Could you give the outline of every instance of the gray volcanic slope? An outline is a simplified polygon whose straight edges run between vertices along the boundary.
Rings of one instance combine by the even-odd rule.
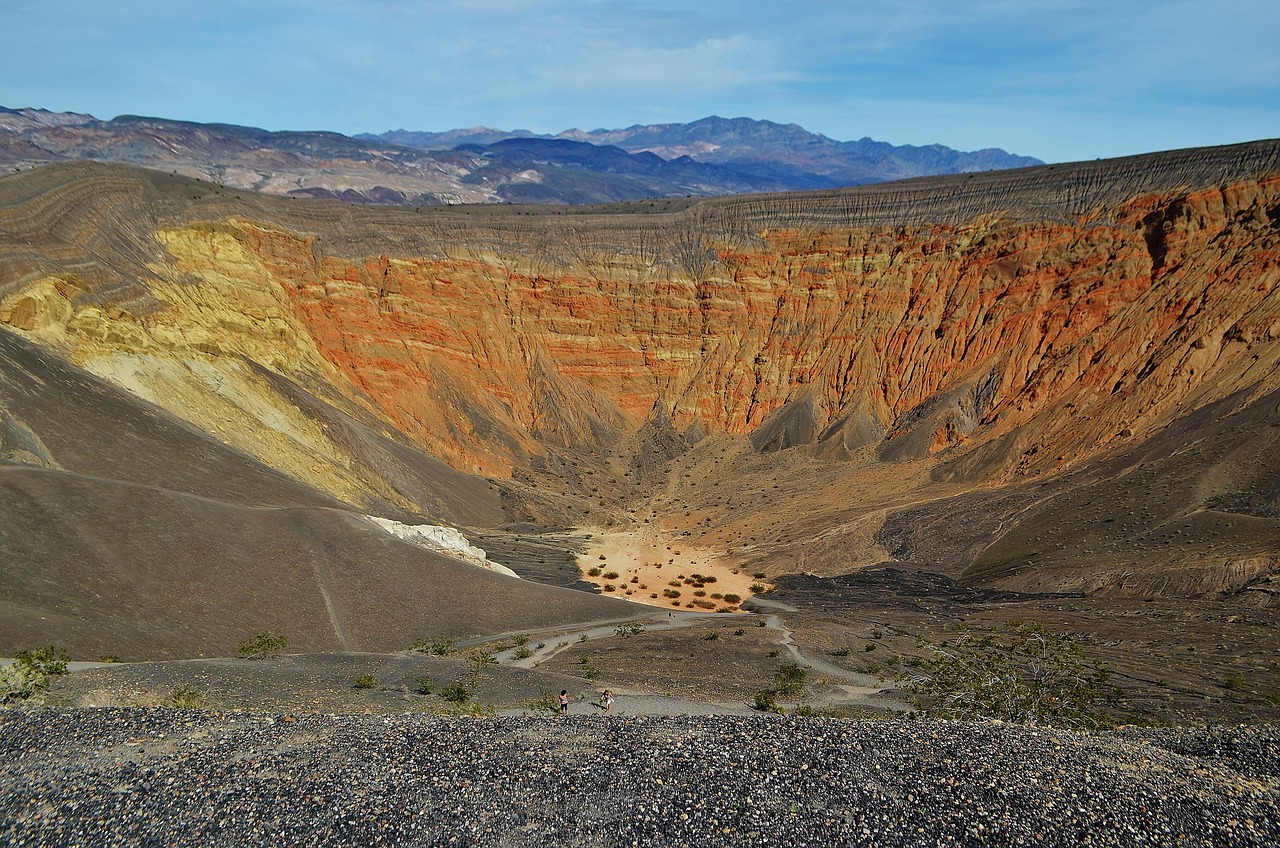
[[[397,650],[433,633],[471,635],[629,615],[632,605],[588,594],[516,580],[402,543],[362,520],[355,511],[194,430],[164,412],[0,330],[0,515],[0,551],[6,563],[0,605],[0,647],[40,644],[51,631],[77,657],[165,658],[234,653],[237,643],[266,629],[282,629],[297,650]]]
[[[1280,739],[1275,728],[1122,732],[1092,735],[1011,726],[719,717],[714,720],[585,717],[480,721],[416,717],[298,716],[111,709],[91,711],[35,710],[0,713],[0,840],[13,845],[152,845],[179,846],[281,845],[666,846],[812,845],[1274,846],[1280,838]]]

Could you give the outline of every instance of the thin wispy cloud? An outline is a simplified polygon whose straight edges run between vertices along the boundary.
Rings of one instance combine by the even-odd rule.
[[[878,3],[819,0],[798,3],[526,0],[277,0],[270,2],[44,0],[0,6],[0,29],[10,36],[0,58],[0,104],[91,112],[105,118],[124,112],[250,124],[276,129],[331,129],[349,133],[397,128],[440,129],[481,124],[546,132],[656,121],[686,121],[713,114],[793,122],[835,138],[875,137],[896,143],[941,143],[964,149],[994,146],[1055,161],[1280,136],[1280,14],[1270,0],[1120,4],[1093,0]]]

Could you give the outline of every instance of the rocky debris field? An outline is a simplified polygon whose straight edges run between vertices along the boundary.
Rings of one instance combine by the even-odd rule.
[[[563,846],[867,845],[1272,846],[1280,842],[1280,734],[1276,726],[1130,731],[1093,735],[1003,725],[756,717],[605,717],[462,719],[415,716],[298,715],[124,708],[89,710],[42,708],[0,712],[0,842],[7,845],[324,846],[472,845],[481,846],[552,844]]]

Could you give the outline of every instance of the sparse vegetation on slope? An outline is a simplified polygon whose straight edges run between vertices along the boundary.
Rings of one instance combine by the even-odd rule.
[[[1017,621],[1008,623],[1002,632],[974,632],[965,628],[958,637],[944,644],[921,643],[933,655],[911,673],[902,675],[900,681],[921,714],[928,718],[975,720],[997,719],[1040,726],[1097,729],[1116,726],[1125,698],[1123,691],[1111,683],[1109,670],[1087,659],[1081,649],[1069,638],[1049,632],[1041,622]]]

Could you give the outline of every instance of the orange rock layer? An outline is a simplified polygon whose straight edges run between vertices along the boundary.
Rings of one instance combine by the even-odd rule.
[[[761,229],[753,243],[706,237],[717,259],[701,274],[671,273],[630,254],[579,261],[563,256],[379,255],[356,259],[327,254],[315,238],[253,221],[235,221],[233,233],[283,287],[320,352],[397,425],[438,455],[468,471],[505,472],[548,444],[573,445],[634,429],[660,405],[676,422],[739,433],[752,431],[790,402],[808,400],[814,411],[813,437],[853,408],[871,410],[893,442],[913,435],[926,452],[998,438],[1024,426],[1025,470],[1047,470],[1062,457],[1151,431],[1180,409],[1259,384],[1274,386],[1280,324],[1280,178],[1210,189],[1141,196],[1073,223],[1012,221],[992,214],[962,224]]]

